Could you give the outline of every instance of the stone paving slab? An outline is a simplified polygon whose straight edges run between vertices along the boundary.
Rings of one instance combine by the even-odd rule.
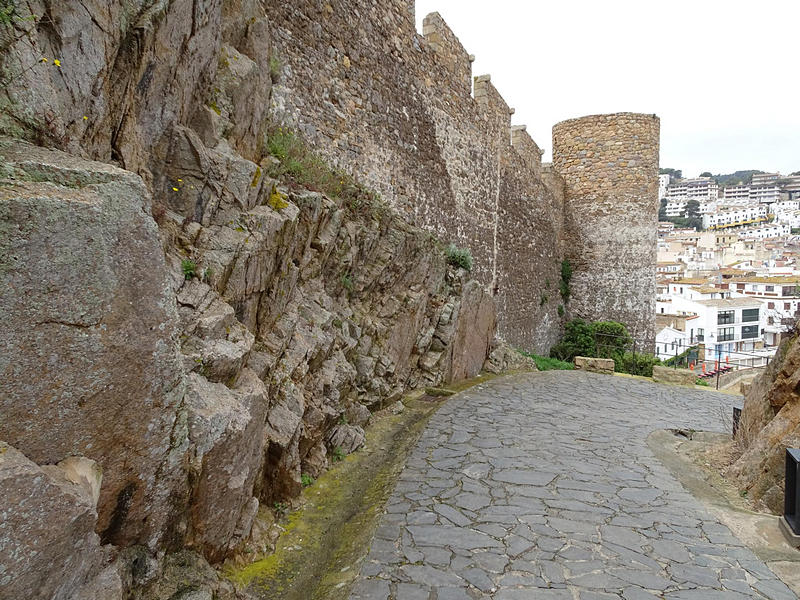
[[[654,457],[644,440],[655,429],[676,428],[722,431],[736,397],[724,394],[655,384],[639,380],[577,372],[550,371],[492,380],[453,397],[432,419],[402,472],[349,599],[354,600],[540,600],[601,600],[605,599],[732,600],[751,598],[794,600],[798,597],[771,572],[769,568],[700,505]]]

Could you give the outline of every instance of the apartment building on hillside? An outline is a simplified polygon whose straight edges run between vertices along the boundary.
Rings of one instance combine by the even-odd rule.
[[[683,179],[669,184],[667,191],[666,197],[668,201],[679,200],[717,200],[719,192],[719,187],[717,183],[713,178],[707,177],[701,177],[692,179]]]
[[[723,208],[714,213],[710,213],[703,215],[703,225],[704,229],[721,229],[733,227],[739,227],[763,222],[768,219],[768,211],[766,206],[757,206],[747,206],[735,208]]]

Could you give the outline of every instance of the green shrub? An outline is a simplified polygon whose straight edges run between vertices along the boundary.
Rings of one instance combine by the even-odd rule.
[[[699,378],[696,381],[696,385],[707,387],[711,386],[710,385],[709,382],[703,379]]]
[[[632,339],[624,325],[618,322],[612,321],[599,321],[591,323],[590,327],[596,344],[596,350],[594,356],[602,358],[610,358],[625,351],[626,348],[632,344]]]
[[[341,447],[337,445],[333,450],[332,454],[332,458],[333,462],[339,462],[343,460],[346,456]]]
[[[321,192],[331,198],[342,200],[344,205],[352,211],[367,206],[373,207],[381,203],[378,195],[355,181],[351,176],[340,170],[330,167],[327,162],[311,150],[301,137],[291,130],[283,127],[273,127],[265,134],[262,151],[277,159],[267,170],[267,174],[272,178],[291,182],[308,189]]]
[[[615,371],[630,374],[651,377],[653,372],[653,366],[661,364],[661,361],[653,355],[636,353],[635,358],[632,352],[624,352],[611,356],[615,364]]]
[[[445,251],[447,263],[452,266],[465,269],[467,271],[471,271],[473,264],[473,258],[469,249],[456,247],[455,245],[451,243],[447,247]]]
[[[543,293],[540,297],[540,306],[544,306],[548,301],[549,299],[547,295]]]
[[[560,304],[558,307],[558,313],[559,317],[563,317],[565,313],[565,309],[563,304]]]
[[[313,484],[315,480],[313,477],[306,473],[302,473],[301,476],[301,484],[303,488],[308,487]]]
[[[10,25],[18,18],[18,14],[15,0],[0,0],[0,25]]]
[[[349,271],[342,274],[340,278],[340,282],[342,286],[348,293],[352,293],[354,289],[354,285],[351,274]]]
[[[565,324],[565,333],[562,341],[555,345],[550,350],[550,357],[565,361],[572,361],[575,356],[586,356],[591,357],[595,355],[596,347],[591,325],[580,319],[574,319]]]
[[[189,259],[183,259],[181,265],[183,274],[186,280],[190,280],[194,278],[196,274],[196,263]]]
[[[546,357],[520,350],[519,351],[520,353],[534,360],[538,370],[542,371],[553,370],[573,370],[575,366],[571,363],[559,360],[554,358]]]
[[[561,262],[561,276],[560,291],[562,298],[565,303],[568,302],[571,294],[570,283],[573,274],[571,263],[566,259]]]
[[[660,360],[651,354],[639,353],[633,354],[633,340],[623,324],[613,321],[599,321],[588,323],[580,319],[573,319],[566,323],[564,338],[550,349],[550,357],[561,361],[572,362],[575,356],[610,358],[615,361],[615,371],[638,375],[651,376],[653,365],[661,364]]]

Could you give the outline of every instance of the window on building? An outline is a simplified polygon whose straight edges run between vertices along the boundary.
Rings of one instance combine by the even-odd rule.
[[[784,310],[788,311],[789,309],[790,311],[791,307],[790,303],[786,302],[784,304]]]
[[[758,337],[758,325],[748,325],[742,327],[742,339],[752,339]]]
[[[759,311],[758,307],[753,309],[742,309],[742,321],[746,322],[759,321]]]
[[[737,290],[744,290],[745,288],[745,284],[743,283],[738,283],[737,286]]]
[[[727,328],[720,328],[718,331],[718,341],[722,342],[727,341],[732,341],[734,338],[734,334],[735,328],[731,327]]]
[[[697,333],[697,341],[700,342],[704,341],[704,329],[702,328],[698,328]]]
[[[775,303],[773,302],[769,302],[767,303],[768,309],[774,309],[775,307]]]
[[[731,310],[726,311],[718,311],[718,324],[727,324],[734,323],[734,319],[735,311]]]
[[[768,316],[768,323],[769,325],[773,325],[774,323],[774,318],[770,316],[769,318]]]
[[[765,287],[765,291],[769,292],[773,292],[774,290],[774,286],[772,285],[766,285]]]

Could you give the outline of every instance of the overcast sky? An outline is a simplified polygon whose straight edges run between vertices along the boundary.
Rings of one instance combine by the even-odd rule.
[[[800,0],[552,0],[544,1],[504,0],[416,0],[418,30],[425,15],[438,10],[470,53],[476,55],[473,76],[486,73],[515,112],[512,124],[525,124],[537,143],[546,150],[544,160],[550,160],[552,125],[562,120],[590,114],[627,111],[657,114],[661,119],[661,166],[683,169],[684,176],[695,176],[704,171],[726,173],[745,168],[789,173],[800,169]]]

